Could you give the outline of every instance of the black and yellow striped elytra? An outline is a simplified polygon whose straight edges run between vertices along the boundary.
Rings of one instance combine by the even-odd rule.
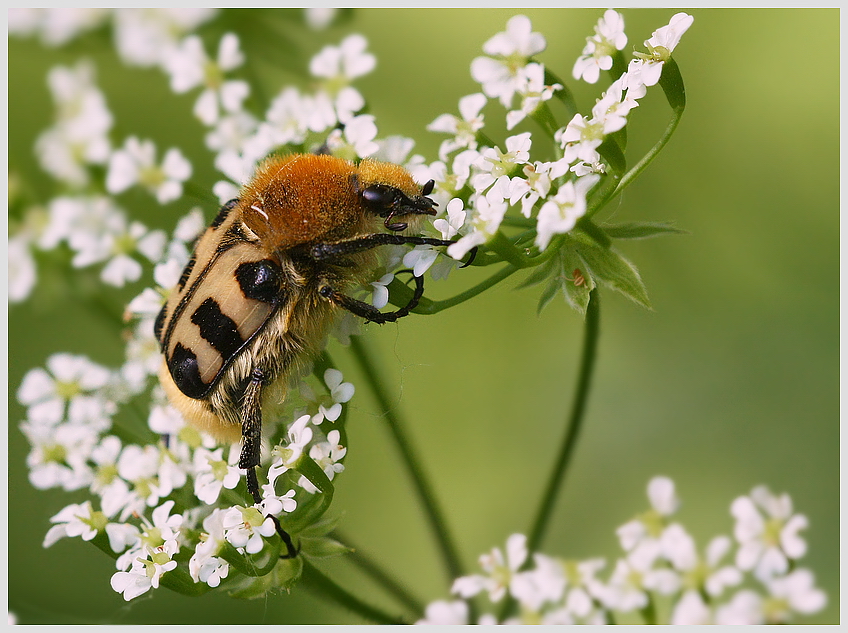
[[[371,280],[379,262],[378,247],[389,244],[426,244],[445,247],[451,242],[407,234],[417,215],[434,215],[434,203],[428,197],[433,183],[420,187],[401,166],[364,159],[359,165],[330,156],[295,155],[267,159],[236,199],[226,203],[197,242],[191,258],[156,321],[155,330],[164,356],[159,378],[170,401],[190,423],[225,442],[243,442],[239,466],[247,471],[249,491],[257,502],[261,500],[255,470],[260,461],[262,414],[282,405],[289,382],[322,346],[328,330],[341,310],[348,310],[370,321],[383,323],[407,316],[423,294],[423,282],[418,278],[411,303],[397,311],[384,313],[345,294],[358,285]],[[289,555],[295,553],[288,539]]]

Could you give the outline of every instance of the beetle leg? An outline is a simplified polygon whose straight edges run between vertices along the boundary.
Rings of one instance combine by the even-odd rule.
[[[424,286],[423,277],[415,277],[416,287],[410,300],[405,306],[396,311],[390,312],[382,312],[370,304],[358,300],[334,290],[326,281],[319,285],[318,292],[321,296],[338,306],[349,311],[358,316],[365,318],[367,322],[374,322],[380,324],[396,321],[400,318],[407,316],[418,304],[424,292]],[[403,273],[412,271],[399,271]]]
[[[408,236],[385,233],[376,233],[367,235],[325,243],[313,244],[308,251],[308,256],[315,261],[321,261],[332,260],[342,256],[368,250],[383,245],[400,245],[404,244],[442,246],[448,246],[455,243],[449,240],[412,236]]]
[[[255,468],[260,464],[261,432],[261,392],[264,382],[264,372],[259,368],[255,368],[244,394],[242,406],[242,429],[243,443],[239,461],[239,468],[246,470],[246,482],[248,491],[256,504],[261,504],[262,498]],[[291,537],[282,527],[277,518],[271,515],[276,530],[286,547],[287,553],[280,557],[285,559],[294,558],[298,552],[293,543]]]

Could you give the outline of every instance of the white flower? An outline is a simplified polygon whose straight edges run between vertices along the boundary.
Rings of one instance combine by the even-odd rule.
[[[92,426],[81,424],[61,424],[57,426],[40,423],[36,424],[24,424],[20,427],[33,447],[25,460],[29,469],[29,481],[36,489],[45,489],[60,487],[68,491],[76,490],[89,485],[93,479],[93,473],[87,462],[98,439],[97,432]]]
[[[95,512],[92,507],[90,501],[86,501],[82,504],[70,504],[51,518],[50,522],[55,524],[47,533],[43,542],[43,547],[48,547],[63,537],[72,537],[79,536],[85,541],[91,541],[97,534],[99,528],[105,527],[105,516],[101,513]]]
[[[289,513],[294,511],[297,507],[297,503],[295,499],[295,490],[291,489],[283,495],[277,495],[274,488],[274,483],[272,480],[270,483],[262,486],[262,501],[259,506],[264,516],[278,516],[283,512]]]
[[[287,433],[287,443],[285,447],[277,446],[273,449],[272,454],[275,458],[269,471],[269,480],[275,479],[280,474],[288,470],[301,456],[305,447],[311,442],[313,434],[312,430],[308,425],[311,419],[310,415],[302,415],[289,426]]]
[[[531,21],[525,15],[515,15],[507,22],[507,31],[496,34],[483,45],[483,51],[491,57],[478,57],[473,60],[471,66],[471,74],[475,81],[482,84],[484,93],[491,98],[499,98],[504,107],[509,107],[514,93],[519,86],[518,70],[526,64],[530,57],[544,50],[546,46],[545,38],[539,33],[532,31]]]
[[[446,217],[433,220],[433,226],[441,235],[443,240],[449,240],[458,233],[465,223],[466,212],[463,208],[463,201],[458,198],[454,198],[447,204]],[[422,245],[414,248],[403,256],[403,265],[412,269],[412,274],[416,277],[420,277],[429,270],[438,259],[441,252],[436,250],[432,246]],[[430,275],[435,279],[444,279],[452,269],[458,265],[455,261],[446,257],[441,257],[445,265],[432,268]]]
[[[360,93],[349,85],[351,80],[371,72],[376,65],[376,57],[367,52],[367,41],[361,34],[353,34],[344,39],[338,47],[328,46],[322,49],[310,62],[309,68],[312,75],[324,79],[315,98],[326,103],[329,107],[324,121],[329,123],[323,128],[319,128],[315,125],[310,125],[311,130],[318,132],[339,122],[347,124],[366,103]],[[332,121],[330,121],[330,112],[332,112]]]
[[[317,397],[305,383],[301,384],[302,393],[311,406],[310,408],[317,411],[311,418],[311,423],[318,426],[326,419],[334,423],[341,414],[343,404],[349,401],[356,391],[353,383],[343,382],[343,374],[337,369],[329,368],[324,373],[323,378],[328,392],[327,396]]]
[[[555,91],[564,88],[561,84],[544,85],[544,65],[536,63],[531,63],[519,70],[521,84],[516,91],[521,98],[521,105],[519,109],[508,112],[506,118],[507,130],[511,130],[528,115],[532,115],[543,102],[551,99]]]
[[[369,73],[376,67],[376,57],[366,51],[367,47],[367,41],[361,34],[354,34],[345,38],[338,47],[326,46],[315,56],[311,59],[309,67],[310,72],[313,76],[333,80],[343,79],[348,81]]]
[[[198,448],[194,454],[194,465],[195,469],[194,492],[198,499],[209,505],[215,504],[223,488],[232,489],[237,486],[241,478],[241,472],[237,467],[229,465],[222,457],[223,449],[219,448],[214,451],[209,451],[203,448]]]
[[[161,576],[177,567],[177,562],[172,560],[172,556],[177,552],[178,548],[175,541],[170,541],[158,547],[145,546],[145,551],[150,558],[146,559],[136,558],[133,562],[130,572],[120,571],[114,574],[111,579],[111,586],[116,592],[122,593],[126,602],[144,593],[151,588],[158,588]]]
[[[377,134],[377,129],[373,115],[359,115],[349,120],[344,126],[344,130],[334,129],[327,138],[327,145],[335,156],[352,159],[368,157],[379,149],[379,145],[374,140]]]
[[[562,159],[570,164],[579,159],[588,163],[594,163],[600,161],[600,156],[596,150],[601,144],[605,137],[603,121],[598,121],[594,118],[588,119],[577,113],[565,128],[558,130],[555,134],[555,139],[565,151]]]
[[[592,109],[593,118],[591,124],[600,124],[603,136],[619,130],[626,126],[626,117],[632,109],[638,106],[638,99],[646,95],[646,89],[644,85],[627,89],[625,95],[623,91],[628,78],[626,74],[613,83]]]
[[[473,210],[473,214],[469,223],[471,231],[447,248],[448,255],[457,260],[462,259],[473,247],[483,244],[496,233],[507,210],[507,204],[503,202],[489,202],[484,196],[477,199]]]
[[[553,178],[557,178],[565,173],[561,160],[555,163],[544,163],[537,161],[532,164],[527,164],[522,167],[525,178],[512,178],[507,193],[511,206],[520,201],[522,215],[528,219],[531,215],[533,207],[539,199],[546,198],[550,190]],[[564,166],[567,171],[567,162]]]
[[[601,70],[608,70],[612,68],[613,62],[612,56],[616,50],[622,50],[628,41],[624,31],[624,17],[619,13],[611,9],[606,11],[594,28],[596,34],[587,38],[587,43],[575,64],[572,75],[576,79],[583,79],[592,85],[598,81]]]
[[[183,93],[201,85],[205,87],[195,104],[194,113],[200,121],[209,126],[213,125],[219,118],[221,109],[230,113],[240,111],[242,102],[249,95],[249,86],[246,82],[238,80],[224,80],[224,74],[242,65],[245,57],[240,50],[238,37],[232,33],[226,33],[220,40],[217,57],[214,61],[208,58],[200,38],[194,35],[188,37],[163,60],[163,65],[171,77],[171,88],[177,93]]]
[[[189,561],[189,573],[195,582],[205,582],[211,587],[219,586],[221,579],[228,577],[229,564],[217,556],[225,542],[223,523],[227,510],[216,508],[203,520],[203,532],[193,554]]]
[[[308,7],[304,9],[304,17],[307,24],[314,30],[322,30],[331,24],[338,12],[338,8],[324,7]]]
[[[380,148],[370,156],[376,160],[398,164],[404,164],[409,154],[415,146],[415,140],[410,138],[399,135],[391,135],[376,141]],[[423,157],[416,155],[412,157],[411,161],[423,161]],[[405,166],[409,169],[409,164]]]
[[[96,466],[95,477],[90,489],[101,497],[107,494],[110,487],[118,480],[117,467],[117,460],[123,447],[121,441],[118,437],[110,435],[102,438],[97,446],[92,449],[90,459]],[[107,507],[102,507],[107,516],[111,516],[115,512],[107,512]]]
[[[736,565],[743,570],[753,570],[757,578],[764,581],[777,574],[784,574],[788,568],[788,560],[797,560],[806,553],[806,543],[797,533],[807,527],[808,521],[804,515],[793,514],[791,498],[785,493],[779,496],[773,496],[765,486],[758,486],[752,490],[750,497],[742,496],[733,501],[730,512],[736,520],[734,535],[740,545],[736,555]]]
[[[387,305],[389,297],[389,292],[387,287],[394,278],[394,273],[388,273],[377,280],[370,283],[373,289],[371,302],[374,307],[378,309],[381,309]]]
[[[566,183],[558,189],[557,194],[542,205],[539,211],[537,219],[537,235],[535,241],[536,245],[542,250],[546,248],[554,235],[568,232],[574,227],[578,219],[586,213],[586,193],[598,182],[599,177],[595,175],[588,175]]]
[[[465,598],[473,597],[483,590],[487,591],[492,602],[497,602],[503,598],[515,577],[516,573],[527,558],[526,536],[519,534],[513,534],[507,539],[506,548],[506,559],[500,548],[493,548],[490,553],[481,555],[478,562],[487,575],[474,575],[457,578],[452,585],[451,592]]]
[[[17,303],[26,299],[30,294],[36,283],[36,265],[30,249],[30,240],[24,234],[9,238],[7,251],[8,269],[8,298],[10,303]]]
[[[243,144],[245,153],[257,160],[263,157],[273,148],[281,145],[302,143],[305,139],[308,131],[308,123],[310,114],[307,108],[308,102],[295,87],[286,87],[274,98],[265,116],[265,121],[260,123],[255,135]]]
[[[672,612],[670,624],[677,625],[703,625],[712,623],[711,611],[699,593],[693,589],[685,592],[675,606]]]
[[[276,529],[273,521],[270,517],[266,517],[255,507],[248,507],[234,506],[223,515],[222,524],[226,540],[233,546],[250,554],[256,554],[264,548],[264,541],[262,537],[269,537],[276,533]]]
[[[742,581],[742,574],[737,568],[730,565],[720,566],[721,560],[730,550],[731,542],[727,536],[715,537],[708,545],[703,559],[698,556],[693,539],[680,524],[675,523],[668,526],[662,533],[659,540],[663,556],[682,574],[684,585],[694,591],[705,591],[711,598],[719,597],[726,587],[737,585]]]
[[[659,80],[663,65],[671,56],[672,52],[679,42],[682,36],[692,24],[695,19],[691,16],[683,12],[673,15],[669,24],[654,31],[651,38],[644,43],[649,52],[646,54],[637,52],[633,54],[638,58],[632,60],[628,68],[628,73],[638,74],[639,80],[647,86],[655,85]]]
[[[46,363],[47,370],[36,368],[27,372],[17,392],[17,399],[28,408],[27,416],[29,421],[39,424],[56,424],[65,416],[67,403],[67,419],[73,423],[92,425],[96,430],[104,430],[110,423],[110,418],[117,406],[97,393],[109,383],[111,375],[108,369],[90,361],[85,356],[60,353],[49,356]]]
[[[730,602],[717,608],[715,619],[715,624],[726,625],[765,624],[765,617],[763,611],[763,598],[753,591],[745,589],[736,593]]]
[[[669,569],[653,567],[658,558],[659,550],[657,545],[653,556],[647,556],[645,549],[618,560],[608,585],[598,588],[599,597],[607,608],[625,612],[643,608],[648,602],[648,591],[655,591],[665,596],[674,593],[680,589],[680,578],[675,572]]]
[[[468,606],[466,602],[460,600],[452,601],[447,601],[441,600],[430,603],[425,610],[425,617],[414,624],[421,625],[463,625],[468,624]]]
[[[598,602],[603,593],[603,584],[594,577],[605,565],[607,561],[598,558],[581,561],[561,561],[566,579],[566,587],[564,604],[569,616],[588,624],[603,624],[607,621],[598,606]]]
[[[85,165],[106,163],[111,148],[108,133],[113,123],[113,118],[105,103],[105,98],[95,84],[93,65],[81,61],[75,68],[55,67],[48,73],[48,83],[57,109],[55,125],[40,135],[36,142],[36,151],[45,170],[58,179],[75,186],[85,186],[90,178]]]
[[[825,593],[813,585],[815,581],[812,572],[807,569],[797,569],[784,577],[774,578],[766,582],[771,598],[767,603],[766,612],[768,622],[788,622],[792,611],[807,615],[815,613],[823,609],[827,601]]]
[[[309,455],[324,472],[327,476],[329,480],[333,480],[336,474],[344,471],[344,465],[338,462],[345,456],[347,449],[339,444],[340,438],[340,433],[337,429],[327,433],[327,441],[315,444],[310,449]],[[308,492],[313,494],[319,491],[306,477],[302,476],[297,483]]]
[[[143,500],[150,506],[154,506],[159,501],[159,496],[156,490],[156,477],[158,473],[160,457],[159,450],[156,446],[148,445],[142,447],[135,445],[127,445],[122,451],[117,463],[118,473],[122,479],[133,484],[135,488],[135,493],[139,499]]]
[[[111,9],[93,8],[88,9],[76,8],[38,8],[20,9],[16,8],[8,10],[8,25],[9,33],[24,36],[38,34],[43,44],[53,47],[61,46],[76,38],[80,34],[98,27],[110,17]]]
[[[462,97],[459,101],[459,107],[460,117],[449,114],[443,114],[438,117],[426,127],[430,131],[452,134],[453,138],[441,144],[439,154],[444,161],[447,155],[457,149],[464,148],[477,149],[476,134],[484,125],[484,117],[480,112],[487,102],[486,96],[480,92]]]
[[[136,184],[143,186],[155,196],[160,204],[165,204],[179,198],[182,194],[182,183],[191,176],[192,169],[190,164],[178,149],[172,148],[167,151],[161,166],[156,165],[156,148],[151,140],[141,141],[136,137],[132,136],[126,139],[123,149],[116,150],[110,158],[106,181],[106,187],[109,192],[114,194],[122,192]]]
[[[511,595],[516,598],[522,607],[533,612],[539,612],[545,603],[558,603],[563,597],[565,588],[567,583],[563,566],[556,560],[535,552],[532,556],[536,566],[533,570],[518,573],[514,575],[509,586]]]
[[[505,142],[506,146],[506,152],[502,152],[499,148],[486,148],[473,165],[483,172],[472,177],[472,185],[477,192],[482,192],[502,176],[509,175],[517,165],[526,164],[529,160],[529,152],[532,144],[531,133],[528,132],[508,137]]]
[[[105,530],[111,547],[114,552],[119,553],[138,543],[140,539],[140,532],[138,528],[132,524],[122,523],[107,523]]]
[[[163,64],[177,47],[179,39],[216,15],[219,10],[210,8],[126,8],[114,11],[113,37],[116,48],[125,64],[145,67]]]
[[[239,111],[221,117],[205,138],[206,146],[217,153],[216,160],[216,165],[221,154],[226,155],[220,160],[226,164],[227,160],[226,154],[233,153],[238,154],[245,151],[250,142],[254,142],[258,122],[251,114],[245,111]],[[269,139],[267,146],[267,150],[263,148],[257,158],[261,158],[274,146]],[[270,134],[270,130],[264,130],[258,134]]]

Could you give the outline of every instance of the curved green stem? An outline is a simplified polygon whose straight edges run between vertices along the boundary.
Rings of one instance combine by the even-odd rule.
[[[400,603],[414,613],[419,614],[424,612],[425,604],[409,592],[403,584],[392,576],[370,557],[352,543],[348,536],[336,531],[335,537],[353,550],[347,556],[348,559],[381,586]]]
[[[314,590],[317,595],[331,599],[341,606],[378,624],[408,624],[403,618],[390,615],[377,608],[365,603],[327,577],[304,558],[303,565],[302,582],[309,588]]]
[[[379,375],[373,360],[373,356],[367,349],[362,337],[351,337],[351,349],[365,376],[381,410],[408,472],[436,539],[451,580],[464,574],[463,568],[456,548],[448,531],[446,522],[418,458],[404,430],[396,410],[388,398],[384,382]]]
[[[462,303],[476,296],[505,279],[521,269],[509,264],[487,279],[473,287],[453,297],[439,301],[433,301],[423,297],[419,304],[413,311],[415,314],[433,314]]]
[[[555,501],[570,464],[571,457],[579,435],[586,407],[596,353],[599,330],[599,319],[600,311],[598,290],[596,288],[591,291],[585,319],[585,334],[575,397],[569,419],[566,433],[556,462],[547,485],[537,516],[529,535],[527,545],[529,551],[534,551],[538,548],[550,519]]]
[[[657,142],[643,157],[639,162],[635,165],[624,175],[616,188],[604,202],[608,202],[622,193],[625,188],[650,164],[669,141],[681,119],[684,111],[682,107],[674,110],[672,118],[663,134]]]
[[[585,320],[585,333],[575,396],[566,431],[561,448],[545,489],[537,515],[528,536],[527,548],[530,553],[537,550],[550,520],[558,494],[567,472],[583,421],[596,353],[599,328],[599,320],[600,310],[598,289],[591,290]],[[515,605],[514,599],[509,598],[503,606],[499,620],[503,620]]]

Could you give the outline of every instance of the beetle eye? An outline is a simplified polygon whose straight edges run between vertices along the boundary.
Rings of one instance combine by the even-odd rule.
[[[386,208],[392,205],[397,194],[393,188],[382,185],[372,185],[365,188],[361,194],[364,201],[373,208],[377,208],[381,207]]]
[[[433,190],[435,185],[435,181],[431,179],[426,183],[424,185],[422,189],[422,196],[428,196]]]

